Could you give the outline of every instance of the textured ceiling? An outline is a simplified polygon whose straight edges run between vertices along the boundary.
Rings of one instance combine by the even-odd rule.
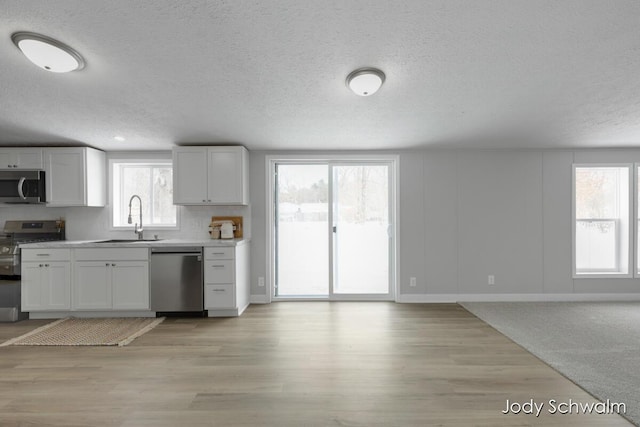
[[[384,149],[423,147],[604,147],[640,146],[640,2],[633,0],[441,0],[312,0],[221,0],[217,1],[121,0],[0,0],[0,145],[85,144],[109,150],[155,150],[188,143],[240,143],[251,149]],[[83,71],[66,74],[51,74],[31,65],[9,39],[14,31],[32,31],[54,37],[78,50],[88,62]],[[357,97],[344,86],[346,75],[361,66],[375,66],[386,72],[387,80],[379,92],[371,97]],[[113,140],[114,135],[126,136],[126,143]]]

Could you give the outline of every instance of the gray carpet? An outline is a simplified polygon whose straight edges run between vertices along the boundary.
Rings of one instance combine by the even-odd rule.
[[[640,425],[640,302],[491,302],[487,303],[467,302],[460,305],[535,355],[600,400],[626,403],[626,418],[636,425]]]

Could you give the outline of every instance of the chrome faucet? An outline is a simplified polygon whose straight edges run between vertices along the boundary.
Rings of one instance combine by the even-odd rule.
[[[128,224],[132,224],[132,218],[131,214],[132,206],[132,202],[134,198],[137,198],[139,202],[139,222],[140,226],[138,229],[138,223],[135,223],[134,229],[134,233],[138,234],[138,240],[143,240],[143,235],[142,212],[142,202],[139,196],[134,194],[130,199],[129,203],[129,207]]]

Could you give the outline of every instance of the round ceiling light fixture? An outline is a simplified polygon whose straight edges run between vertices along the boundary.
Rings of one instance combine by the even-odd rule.
[[[29,60],[39,67],[47,71],[59,73],[63,73],[80,70],[85,67],[85,62],[81,55],[73,49],[65,44],[49,37],[39,34],[28,32],[15,32],[11,37],[13,42]]]
[[[356,94],[360,96],[369,96],[377,92],[384,82],[385,80],[385,75],[381,70],[374,68],[362,68],[355,70],[348,75],[346,81],[347,86]]]

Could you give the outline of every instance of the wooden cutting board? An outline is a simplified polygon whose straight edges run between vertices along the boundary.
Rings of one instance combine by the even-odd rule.
[[[234,230],[234,238],[243,238],[243,217],[239,216],[213,216],[211,221],[232,221],[236,227],[236,230]]]

